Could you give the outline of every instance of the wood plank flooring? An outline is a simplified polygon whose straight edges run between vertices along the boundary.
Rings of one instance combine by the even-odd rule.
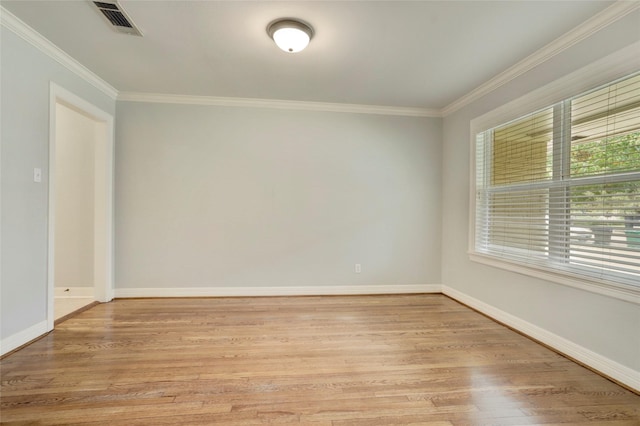
[[[473,425],[640,425],[640,397],[442,295],[363,296],[118,300],[92,308],[60,324],[53,333],[0,361],[1,376],[0,419],[3,424],[213,425],[293,424],[314,425],[410,425],[452,426]]]

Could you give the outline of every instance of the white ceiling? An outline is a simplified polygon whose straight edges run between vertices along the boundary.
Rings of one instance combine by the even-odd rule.
[[[141,37],[120,34],[111,29],[88,0],[58,1],[2,0],[1,5],[120,91],[188,95],[272,99],[441,109],[609,6],[611,1],[227,1],[156,1],[122,0],[121,4],[145,35]],[[279,50],[265,32],[268,23],[279,17],[297,17],[314,26],[315,36],[306,50],[297,54],[288,54]]]

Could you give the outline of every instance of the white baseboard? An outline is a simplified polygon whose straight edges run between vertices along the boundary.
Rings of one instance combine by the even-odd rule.
[[[201,287],[179,288],[115,288],[115,298],[154,297],[237,297],[268,296],[309,296],[332,295],[359,295],[384,294],[441,293],[441,284],[425,284],[423,285],[380,285],[358,286],[289,286],[267,287]]]
[[[94,297],[95,290],[94,287],[72,287],[58,286],[54,288],[54,298],[60,298],[62,297],[67,298],[81,298]]]
[[[47,321],[45,320],[17,333],[10,336],[0,341],[0,355],[3,355],[45,334],[49,331],[47,328]]]
[[[510,314],[443,284],[442,293],[510,327],[523,333],[528,336],[541,342],[576,360],[633,389],[640,392],[640,371],[636,371],[553,333]]]

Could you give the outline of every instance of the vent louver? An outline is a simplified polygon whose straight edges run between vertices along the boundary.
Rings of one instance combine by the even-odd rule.
[[[93,1],[93,3],[101,13],[101,14],[111,25],[113,29],[119,32],[127,34],[142,36],[141,32],[133,23],[131,19],[117,1]]]

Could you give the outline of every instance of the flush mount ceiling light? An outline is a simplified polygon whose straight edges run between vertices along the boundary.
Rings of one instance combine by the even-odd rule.
[[[269,24],[267,28],[267,32],[277,45],[281,49],[286,52],[293,53],[301,51],[308,45],[313,35],[313,30],[311,26],[297,19],[286,18],[276,20]]]

